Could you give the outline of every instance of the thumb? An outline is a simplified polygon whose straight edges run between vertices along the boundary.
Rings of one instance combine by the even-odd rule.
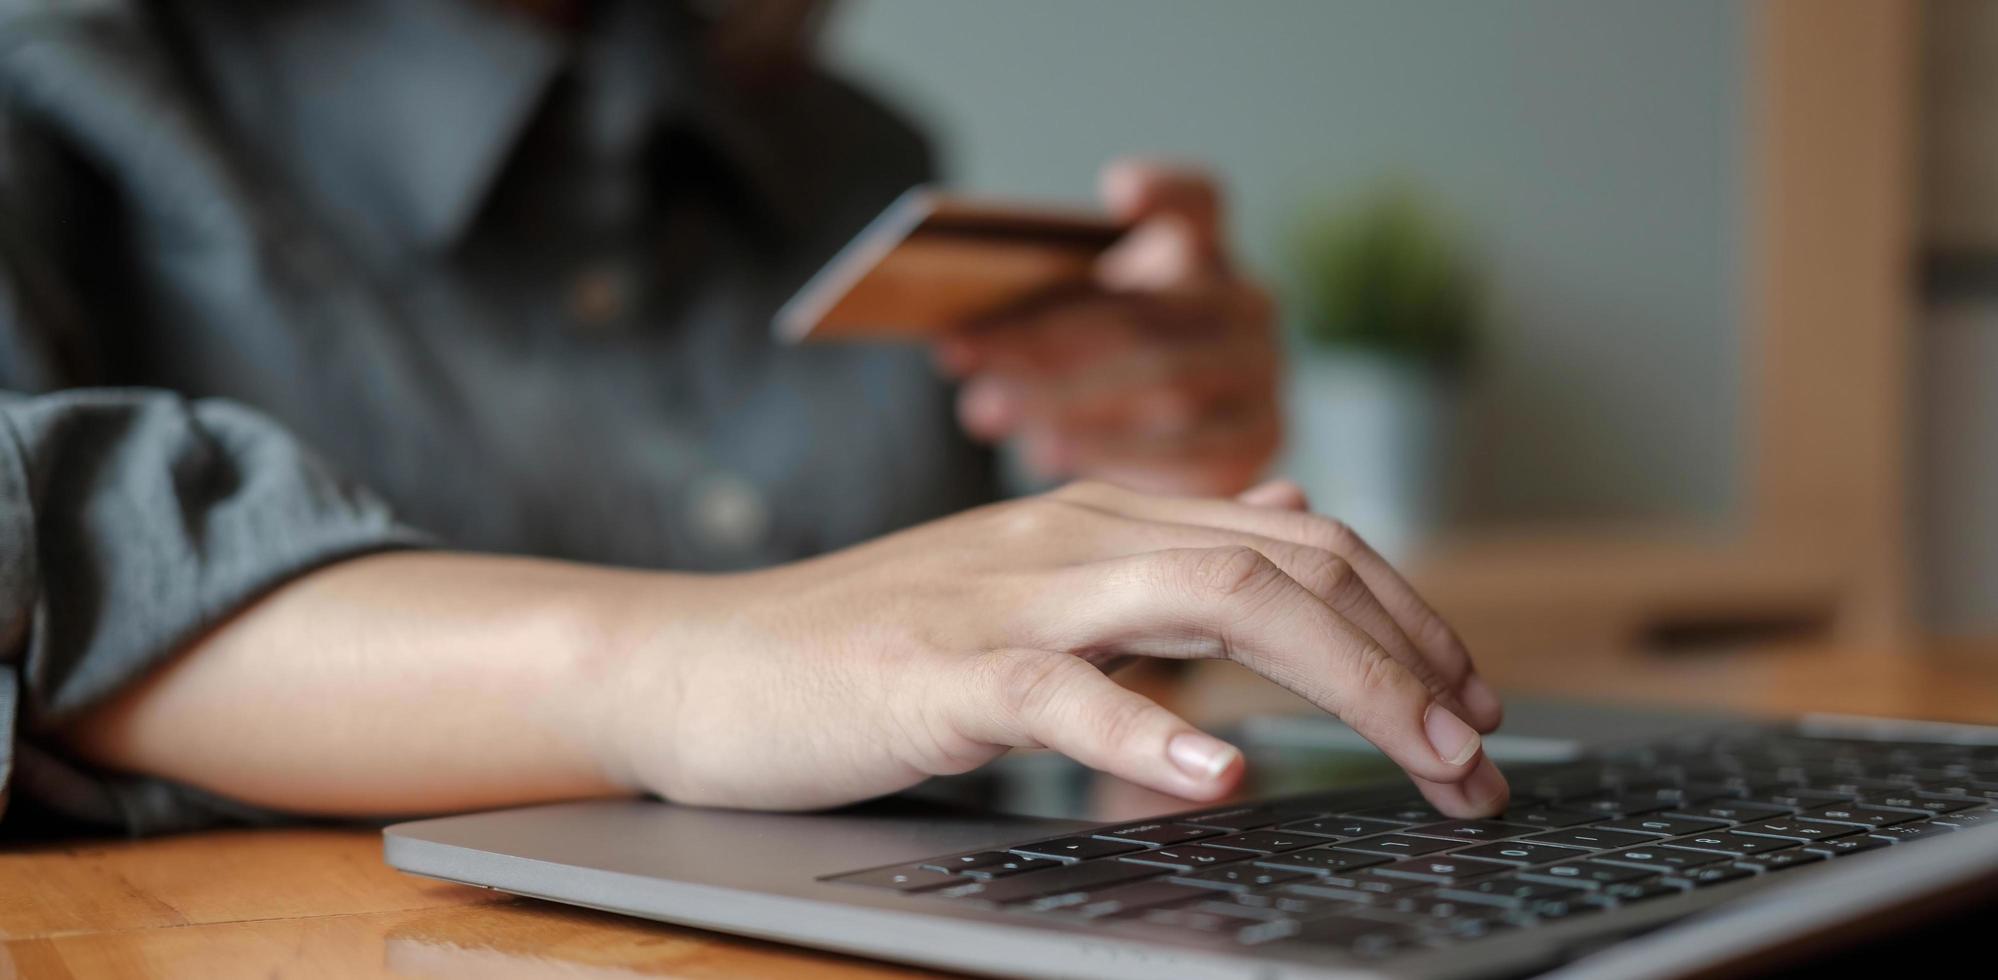
[[[1210,174],[1192,166],[1135,158],[1122,158],[1105,165],[1099,179],[1099,193],[1107,209],[1119,220],[1136,226],[1164,218],[1183,226],[1193,248],[1204,261],[1219,266],[1224,253],[1224,202],[1218,183]]]
[[[1238,502],[1256,507],[1304,512],[1309,510],[1309,501],[1303,489],[1293,481],[1279,478],[1265,482],[1242,492],[1236,498]]]
[[[1089,662],[1066,652],[1009,649],[991,654],[978,672],[983,683],[968,685],[967,691],[985,703],[984,710],[970,710],[970,717],[983,720],[965,735],[993,744],[1046,746],[1090,767],[1155,790],[1188,799],[1213,800],[1231,790],[1242,776],[1242,756],[1238,749],[1203,732],[1151,700],[1118,684]]]

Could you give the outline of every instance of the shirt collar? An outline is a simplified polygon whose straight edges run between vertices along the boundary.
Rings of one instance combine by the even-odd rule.
[[[191,26],[219,75],[219,93],[258,138],[328,204],[334,219],[386,253],[447,248],[465,232],[529,122],[559,75],[579,57],[580,40],[483,0],[296,0],[286,3],[195,3]],[[607,5],[598,32],[643,31],[625,40],[671,62],[652,74],[657,104],[707,141],[766,213],[781,216],[793,211],[778,137],[753,113],[740,113],[723,86],[704,72],[694,47],[698,25],[679,5],[642,0]]]

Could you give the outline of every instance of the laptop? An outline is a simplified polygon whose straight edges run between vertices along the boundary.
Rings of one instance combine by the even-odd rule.
[[[405,872],[579,906],[852,954],[991,976],[1122,978],[1634,978],[1739,973],[1998,898],[1998,728],[1826,717],[1775,723],[1548,704],[1514,706],[1507,731],[1487,743],[1515,786],[1513,806],[1493,820],[1451,820],[1429,808],[1404,778],[1375,779],[1381,760],[1329,719],[1265,719],[1231,735],[1245,747],[1268,795],[1236,802],[1105,820],[1077,819],[1104,796],[1061,760],[1027,758],[926,798],[898,798],[829,813],[787,814],[710,810],[642,800],[558,804],[398,824],[385,830],[386,860]]]

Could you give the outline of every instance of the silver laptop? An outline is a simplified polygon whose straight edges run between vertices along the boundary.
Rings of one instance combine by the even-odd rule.
[[[1133,805],[1059,760],[1029,757],[918,794],[836,812],[804,815],[705,810],[652,801],[571,803],[404,823],[386,829],[386,860],[406,872],[569,904],[858,955],[995,976],[1137,978],[1507,977],[1542,973],[1575,978],[1677,977],[1781,958],[1998,895],[1998,728],[1821,717],[1780,725],[1529,703],[1489,745],[1516,788],[1513,807],[1495,820],[1455,821],[1429,809],[1404,779],[1378,779],[1384,763],[1333,721],[1267,718],[1231,734],[1247,748],[1265,796],[1229,805],[1132,816]]]

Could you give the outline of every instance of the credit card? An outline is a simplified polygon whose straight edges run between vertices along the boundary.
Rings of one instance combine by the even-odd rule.
[[[929,187],[917,187],[900,197],[846,246],[779,310],[773,327],[783,342],[838,340],[917,340],[935,337],[1054,290],[1088,282],[1097,261],[1128,229],[1106,216],[1088,211],[955,196]]]

